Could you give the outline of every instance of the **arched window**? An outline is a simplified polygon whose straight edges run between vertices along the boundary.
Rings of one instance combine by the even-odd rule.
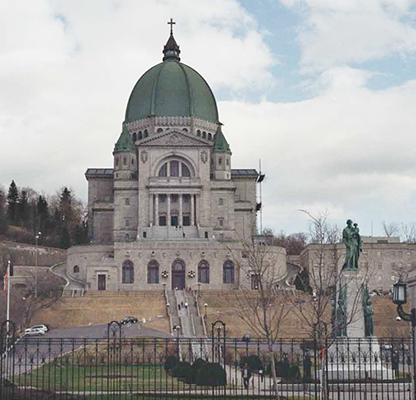
[[[73,268],[73,272],[75,273],[79,273],[80,269],[79,270],[79,266],[75,265]]]
[[[153,260],[149,262],[148,267],[148,280],[147,280],[149,284],[158,284],[159,282],[159,264],[154,260]]]
[[[223,283],[234,283],[234,264],[232,261],[228,260],[224,263],[223,268]]]
[[[160,177],[191,177],[191,170],[189,166],[183,162],[176,160],[172,160],[163,164],[159,170],[158,175]]]
[[[132,261],[128,260],[123,263],[122,272],[122,283],[134,283],[134,267]]]
[[[199,130],[197,130],[197,136],[200,137],[201,135],[201,131]]]
[[[212,134],[210,133],[208,133],[208,139],[211,140],[212,140]]]
[[[137,134],[135,133],[133,133],[132,138],[134,142],[137,140]]]
[[[139,131],[138,134],[138,139],[141,140],[143,138],[142,133],[142,131]]]
[[[203,131],[202,136],[203,139],[206,139],[207,135],[205,131]]]
[[[191,176],[189,168],[183,163],[182,164],[182,177],[189,177]]]
[[[209,283],[209,264],[207,261],[203,260],[199,263],[198,268],[198,282],[203,283]]]
[[[144,130],[144,138],[147,138],[148,136],[148,131],[146,130]]]
[[[158,128],[157,131],[157,133],[159,133],[163,132],[163,128]]]
[[[188,129],[187,128],[183,128],[182,131],[184,132],[188,132]]]

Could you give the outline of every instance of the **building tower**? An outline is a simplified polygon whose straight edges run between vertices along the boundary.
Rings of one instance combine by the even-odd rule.
[[[219,125],[215,134],[212,152],[212,173],[213,179],[218,180],[231,180],[231,157],[232,153],[229,145],[222,131],[221,125]]]
[[[113,232],[114,236],[114,241],[129,241],[135,239],[137,234],[137,189],[138,185],[137,178],[137,159],[135,145],[131,136],[129,133],[125,124],[123,124],[123,130],[114,148],[113,154],[114,158],[114,226]]]

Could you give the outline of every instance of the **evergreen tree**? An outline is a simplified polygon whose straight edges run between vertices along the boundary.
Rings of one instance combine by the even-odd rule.
[[[6,196],[4,191],[2,187],[0,187],[0,234],[5,234],[7,231],[8,226],[7,222],[6,209]]]
[[[27,192],[24,190],[22,190],[19,197],[19,201],[17,209],[18,211],[18,215],[17,219],[19,223],[23,226],[28,227],[30,222],[29,219],[29,213],[30,213],[28,201]]]
[[[18,189],[14,181],[13,179],[10,185],[7,197],[8,208],[7,209],[7,214],[8,220],[10,224],[15,225],[18,223],[18,214],[19,194]]]
[[[50,221],[48,204],[44,196],[40,195],[39,196],[37,201],[36,210],[37,227],[36,229],[41,232],[45,236],[47,235],[50,227]]]

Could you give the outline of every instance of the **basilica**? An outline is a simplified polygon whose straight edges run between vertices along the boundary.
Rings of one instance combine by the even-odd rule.
[[[231,147],[225,136],[214,95],[209,85],[198,72],[180,61],[180,49],[172,33],[163,49],[163,60],[143,74],[134,87],[129,98],[121,131],[113,150],[114,168],[89,168],[85,175],[88,182],[88,205],[90,246],[74,246],[68,250],[67,276],[84,283],[87,290],[127,291],[183,288],[234,289],[245,287],[256,288],[256,276],[246,267],[243,272],[244,258],[243,241],[262,243],[256,232],[256,214],[261,206],[255,198],[260,174],[254,169],[233,169]],[[271,246],[270,252],[276,256],[276,274],[284,278],[286,271],[286,253],[283,248]]]

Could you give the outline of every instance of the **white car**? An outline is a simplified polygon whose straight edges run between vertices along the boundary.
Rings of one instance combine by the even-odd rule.
[[[50,330],[49,329],[48,325],[41,324],[39,325],[35,325],[30,328],[31,329],[40,329],[45,331],[45,333]]]
[[[45,335],[45,331],[43,329],[37,328],[32,328],[34,327],[26,329],[24,335],[27,336],[32,336]]]

